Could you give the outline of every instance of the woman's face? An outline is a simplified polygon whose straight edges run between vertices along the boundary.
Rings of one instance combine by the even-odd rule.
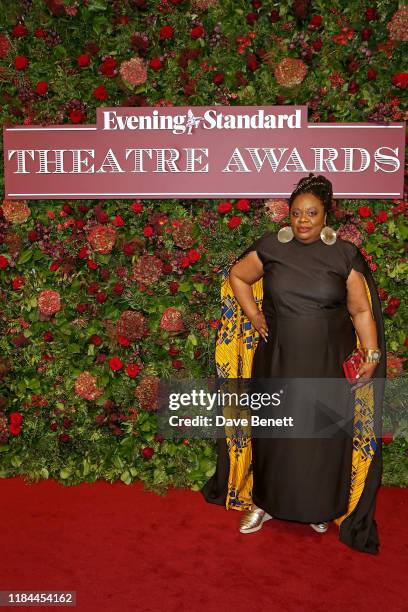
[[[311,193],[302,193],[295,197],[290,208],[290,222],[295,238],[306,243],[313,242],[319,238],[321,230],[325,222],[325,214],[324,207],[320,199]]]

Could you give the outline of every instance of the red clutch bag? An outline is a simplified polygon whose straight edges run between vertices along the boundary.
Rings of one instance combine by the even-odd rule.
[[[361,364],[363,360],[362,354],[359,349],[354,349],[346,359],[343,363],[343,369],[345,373],[346,378],[351,384],[355,384],[358,371]]]

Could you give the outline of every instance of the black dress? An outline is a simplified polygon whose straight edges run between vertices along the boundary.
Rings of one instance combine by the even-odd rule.
[[[347,279],[352,267],[363,273],[369,285],[379,325],[378,332],[380,344],[385,348],[378,300],[372,278],[365,261],[357,247],[353,243],[337,238],[335,245],[327,245],[320,239],[306,245],[294,237],[289,243],[280,243],[275,232],[267,232],[242,254],[240,258],[252,250],[256,251],[264,266],[262,307],[269,329],[268,343],[260,339],[254,354],[252,366],[252,379],[295,378],[344,378],[342,363],[356,345],[356,335],[352,321],[347,309]],[[353,444],[353,436],[344,435],[330,438],[252,438],[253,502],[276,518],[311,523],[333,520],[346,512],[349,498]],[[228,455],[225,449],[225,440],[218,440],[218,469],[202,491],[208,502],[224,503],[226,480],[228,476]],[[374,503],[371,495],[368,522],[363,527],[373,540],[373,549],[378,547],[376,531],[372,516]],[[380,463],[377,456],[374,479],[379,485]],[[385,371],[382,367],[377,369],[383,377]],[[364,494],[360,506],[364,503]]]

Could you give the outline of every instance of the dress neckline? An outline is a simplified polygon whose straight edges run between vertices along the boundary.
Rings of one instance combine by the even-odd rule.
[[[293,237],[293,241],[298,244],[305,247],[308,246],[310,246],[317,243],[317,242],[321,242],[320,236],[319,238],[318,238],[314,241],[309,243],[305,243],[299,240],[294,236]]]

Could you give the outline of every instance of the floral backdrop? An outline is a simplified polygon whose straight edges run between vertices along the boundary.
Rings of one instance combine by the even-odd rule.
[[[277,229],[288,222],[288,201],[235,199],[228,201],[169,200],[155,201],[2,201],[0,208],[0,477],[24,474],[32,480],[51,477],[67,484],[102,478],[130,483],[136,479],[161,492],[171,485],[200,488],[215,469],[215,451],[213,441],[165,439],[156,433],[157,386],[159,378],[214,376],[214,342],[220,315],[219,304],[220,271],[266,229]],[[408,6],[387,0],[377,2],[230,0],[18,0],[2,4],[0,19],[0,117],[2,125],[29,124],[95,123],[97,106],[264,105],[307,104],[310,122],[405,121],[408,75],[404,70],[408,37]],[[387,375],[401,390],[405,381],[408,340],[406,336],[406,200],[336,200],[330,223],[342,236],[359,246],[375,277],[383,307],[388,347]],[[406,398],[397,395],[384,423],[385,483],[408,485],[408,423]]]

